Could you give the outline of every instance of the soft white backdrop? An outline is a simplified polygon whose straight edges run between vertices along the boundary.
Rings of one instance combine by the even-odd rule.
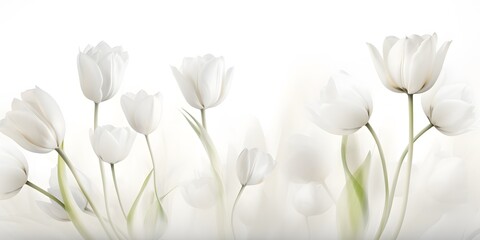
[[[209,53],[225,56],[226,66],[235,66],[235,72],[231,91],[225,102],[218,107],[207,111],[210,130],[222,156],[233,155],[232,162],[242,147],[245,127],[252,117],[258,118],[264,130],[269,152],[276,157],[280,139],[294,132],[315,134],[331,140],[324,144],[326,153],[337,162],[329,182],[337,194],[341,189],[342,183],[338,155],[339,138],[330,136],[313,126],[304,115],[304,106],[318,98],[319,91],[331,74],[341,69],[346,70],[370,87],[374,98],[374,111],[371,121],[384,143],[387,156],[395,161],[407,140],[407,114],[406,95],[393,93],[384,88],[376,74],[365,43],[369,42],[380,47],[386,35],[402,36],[412,34],[437,33],[441,42],[453,40],[439,81],[468,83],[480,93],[479,70],[480,64],[480,4],[475,1],[237,1],[48,1],[1,0],[0,8],[0,116],[4,115],[10,108],[11,100],[36,85],[47,91],[58,101],[67,122],[67,148],[77,165],[94,180],[99,178],[88,138],[88,131],[93,125],[93,104],[84,97],[80,89],[76,64],[77,52],[88,44],[95,44],[103,40],[113,46],[120,45],[129,52],[130,58],[124,82],[118,95],[101,106],[100,124],[127,125],[120,107],[119,96],[128,91],[136,92],[142,88],[151,93],[159,91],[163,94],[165,108],[163,121],[154,138],[164,177],[171,175],[168,181],[161,184],[168,188],[188,179],[197,171],[208,166],[199,143],[177,110],[183,107],[197,114],[185,101],[170,70],[170,65],[179,66],[183,57]],[[453,152],[466,160],[468,172],[468,190],[471,201],[479,198],[478,177],[480,170],[478,143],[479,131],[450,139],[433,131],[418,144],[415,161],[420,162],[431,153],[432,146]],[[37,218],[49,221],[28,198],[41,199],[39,195],[25,188],[15,199],[0,203],[0,214],[5,220],[14,216],[29,216],[29,211],[34,211]],[[137,188],[150,163],[136,159],[148,158],[143,139],[138,137],[128,168],[118,167],[119,175],[136,176],[119,181],[127,188]],[[46,187],[51,168],[55,165],[55,154],[39,155],[26,153],[30,166],[30,179]],[[416,98],[416,122],[418,129],[427,123],[419,104],[421,98]],[[172,220],[172,228],[181,227],[182,218],[195,210],[190,210],[184,215]],[[365,144],[373,148],[366,131],[360,131],[359,135],[368,140]],[[9,225],[1,223],[0,230],[13,235]],[[239,187],[232,176],[230,185],[236,192]],[[314,222],[318,225],[329,221],[319,219]],[[174,201],[182,201],[179,193]]]

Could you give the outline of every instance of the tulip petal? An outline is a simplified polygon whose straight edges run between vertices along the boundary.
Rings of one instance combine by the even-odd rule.
[[[363,108],[359,108],[358,105],[349,103],[344,101],[338,100],[339,101],[327,104],[323,104],[313,109],[314,113],[314,120],[317,125],[321,128],[330,133],[338,135],[348,135],[353,133],[363,126],[367,123],[369,119],[368,112]]]
[[[233,72],[234,68],[232,67],[228,69],[226,74],[223,80],[222,85],[221,92],[219,98],[215,104],[211,107],[214,107],[218,105],[224,101],[231,87],[231,81],[233,77]]]
[[[473,116],[474,106],[459,100],[446,100],[436,105],[432,112],[431,122],[438,130],[447,135],[457,135],[466,132],[471,124],[473,124],[474,120]]]
[[[8,112],[5,119],[9,121],[9,125],[14,127],[16,129],[13,131],[18,131],[23,138],[28,141],[40,148],[54,150],[57,146],[56,138],[47,126],[37,117],[31,112],[17,111]],[[12,139],[14,137],[10,136]],[[21,142],[16,142],[19,144]]]
[[[102,84],[101,88],[102,94],[102,101],[108,100],[109,99],[113,96],[112,91],[113,93],[114,78],[113,80],[114,63],[114,59],[115,55],[112,51],[110,53],[104,56],[97,62],[99,68],[101,72],[103,81]]]
[[[200,100],[204,108],[208,108],[214,105],[218,101],[221,91],[223,77],[224,71],[224,63],[223,58],[215,58],[206,63],[204,67],[200,70],[197,86],[198,91],[200,95]]]
[[[182,92],[182,93],[189,104],[193,107],[198,109],[202,109],[203,107],[198,98],[196,90],[196,85],[191,81],[180,73],[177,68],[173,67],[171,67],[173,73]]]
[[[430,81],[436,82],[436,79],[430,79],[435,50],[432,42],[432,38],[428,38],[421,43],[417,50],[408,62],[410,63],[406,67],[406,71],[405,73],[408,79],[407,88],[409,94],[417,93]]]
[[[383,59],[388,59],[388,55],[391,49],[399,39],[400,38],[398,38],[394,36],[389,36],[385,38],[383,45]]]
[[[0,200],[6,199],[16,195],[27,181],[27,176],[23,170],[19,168],[5,164],[0,164]]]
[[[435,59],[433,64],[430,78],[435,81],[429,81],[421,91],[422,92],[424,92],[428,90],[433,86],[441,72],[446,55],[448,50],[451,43],[451,41],[448,41],[443,44],[437,52],[435,56]]]
[[[136,126],[135,119],[135,95],[132,93],[125,93],[121,98],[121,103],[122,109],[126,118],[130,125],[131,126]]]
[[[384,85],[386,87],[390,90],[396,92],[402,92],[399,87],[391,78],[382,58],[379,53],[377,49],[372,44],[368,43],[367,43],[375,68],[380,79]]]
[[[251,165],[250,167],[251,163],[249,160],[249,150],[245,148],[240,154],[237,160],[237,167],[236,165],[237,172],[237,176],[241,184],[243,185],[247,184],[249,176]]]
[[[148,97],[142,100],[142,102],[136,106],[135,115],[135,121],[137,129],[135,129],[136,131],[145,135],[146,135],[150,134],[154,129],[155,131],[156,125],[155,128],[152,126],[152,121],[155,116],[158,115],[157,113],[160,106],[157,106],[157,104],[154,100],[153,97]]]
[[[274,166],[273,160],[271,156],[269,154],[261,152],[257,152],[254,157],[254,165],[252,169],[251,170],[251,174],[248,180],[248,185],[255,185],[261,183],[267,174],[268,174],[273,170]]]
[[[103,97],[102,92],[103,79],[101,71],[99,67],[95,61],[89,55],[82,53],[78,53],[77,64],[79,75],[81,87],[84,95],[89,99],[97,103],[101,102]]]

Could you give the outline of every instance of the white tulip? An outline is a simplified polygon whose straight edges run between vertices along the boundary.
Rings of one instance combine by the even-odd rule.
[[[136,134],[129,128],[120,128],[109,125],[97,127],[95,130],[91,130],[90,136],[93,149],[97,156],[103,161],[111,164],[115,164],[125,159],[129,153],[135,139]]]
[[[217,193],[214,178],[204,176],[197,179],[192,180],[183,186],[182,193],[183,197],[188,204],[195,208],[203,209],[207,209],[213,207],[216,202],[216,197]]]
[[[422,93],[430,89],[435,83],[441,71],[451,41],[445,42],[437,52],[437,36],[435,33],[432,35],[413,35],[402,39],[392,36],[387,37],[384,41],[383,48],[383,59],[377,49],[371,44],[367,44],[371,53],[376,70],[383,84],[392,91],[397,92],[404,92],[410,94]]]
[[[296,193],[294,199],[293,203],[296,210],[303,215],[307,217],[312,216],[323,214],[325,212],[334,204],[332,200],[323,186],[317,184],[317,183],[312,182],[302,186]]]
[[[171,66],[174,75],[185,98],[192,107],[199,109],[205,109],[214,107],[223,102],[228,92],[232,78],[233,68],[229,68],[225,73],[224,61],[223,57],[215,57],[212,55],[208,54],[202,57],[190,58],[184,58],[181,70]]]
[[[14,99],[12,103],[12,110],[6,114],[5,118],[0,123],[0,131],[12,139],[25,149],[32,152],[39,153],[47,153],[59,147],[63,141],[65,133],[65,122],[61,111],[55,100],[47,93],[37,87],[35,89],[27,90],[21,94],[22,100]]]
[[[261,183],[266,176],[272,171],[275,165],[274,161],[271,155],[267,153],[261,151],[255,148],[251,149],[244,149],[240,154],[237,160],[237,175],[240,182],[242,186],[251,185],[255,185]]]
[[[4,143],[2,142],[0,149],[0,199],[6,199],[10,198],[14,196],[20,191],[27,181],[28,175],[28,164],[24,156],[21,151],[10,144]]]
[[[367,124],[371,115],[373,108],[372,100],[369,91],[358,82],[354,81],[350,75],[343,71],[331,77],[328,83],[321,92],[321,98],[317,105],[310,108],[314,123],[327,132],[338,135],[348,135],[353,133]]]
[[[145,91],[141,90],[137,94],[129,93],[123,95],[121,99],[121,103],[123,111],[131,127],[136,131],[144,135],[147,135],[153,132],[159,125],[162,113],[162,97],[160,93],[153,95],[148,95]]]
[[[423,109],[430,122],[441,132],[446,135],[452,136],[453,135],[458,135],[469,131],[476,120],[474,112],[475,108],[473,101],[473,94],[468,86],[463,84],[444,85],[435,93],[422,96],[422,101]]]
[[[105,42],[101,42],[95,47],[87,46],[84,51],[78,54],[77,63],[81,87],[85,97],[97,103],[105,101],[113,97],[118,91],[123,80],[125,70],[128,60],[128,53],[123,51],[119,46],[112,48]]]

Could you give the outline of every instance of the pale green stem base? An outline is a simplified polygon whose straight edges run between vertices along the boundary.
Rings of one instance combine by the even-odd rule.
[[[123,216],[127,219],[127,215],[123,206],[120,195],[119,190],[119,189],[116,178],[115,170],[115,166],[114,164],[110,164],[111,167],[112,177],[114,184],[115,189],[118,200]]]
[[[239,191],[235,200],[232,208],[231,221],[231,228],[232,230],[233,238],[236,239],[235,231],[234,220],[234,215],[236,207],[240,198],[242,194],[245,189],[246,185],[242,185],[242,186]]]
[[[57,198],[51,194],[35,184],[29,181],[28,180],[25,184],[29,186],[37,191],[41,193],[52,200],[58,204],[63,208],[65,209],[65,206],[63,202],[62,202]]]
[[[149,137],[148,135],[145,135],[145,137],[148,147],[149,152],[151,157],[153,169],[154,185],[154,190],[156,198],[160,205],[161,205],[161,199],[158,193],[157,183],[155,162],[153,153],[150,142]]]
[[[305,220],[307,231],[308,239],[311,239],[311,230],[309,221],[309,217],[307,216],[305,216]]]
[[[207,129],[206,118],[206,110],[204,109],[199,110],[201,111],[201,114],[202,124],[205,130]]]

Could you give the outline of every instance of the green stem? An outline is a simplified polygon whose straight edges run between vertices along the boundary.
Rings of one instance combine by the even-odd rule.
[[[129,219],[133,213],[132,210],[138,203],[139,202],[142,195],[147,186],[150,179],[153,173],[153,168],[149,173],[144,180],[144,181],[140,190],[136,197],[134,202],[130,208],[128,216]]]
[[[94,103],[94,131],[97,128],[98,124],[98,115],[99,107],[99,103]]]
[[[236,207],[237,204],[246,186],[247,185],[242,185],[242,186],[239,191],[236,198],[232,208],[231,221],[231,226],[234,240],[235,239],[236,239],[234,223],[234,215]]]
[[[113,231],[117,238],[121,238],[119,234],[116,230],[114,224],[113,226],[113,221],[111,216],[110,209],[108,204],[107,193],[106,179],[102,161],[101,160],[100,158],[98,159],[101,171],[101,176],[103,189],[104,195],[104,202],[108,219],[109,219],[109,223]]]
[[[121,210],[126,220],[127,216],[123,206],[121,199],[117,182],[116,177],[115,169],[115,165],[114,164],[110,164],[111,168],[112,176],[116,193]]]
[[[72,173],[81,191],[90,205],[97,218],[106,232],[109,236],[111,239],[110,233],[106,225],[101,217],[90,196],[86,190],[80,179],[79,175],[77,171],[72,164],[67,156],[61,148],[57,148],[54,150],[56,150]]]
[[[408,94],[408,99],[409,121],[409,145],[407,165],[407,171],[405,191],[405,197],[404,201],[402,205],[400,219],[399,223],[394,233],[394,235],[393,239],[397,239],[398,236],[401,230],[406,213],[406,209],[408,204],[409,192],[411,175],[413,156],[413,148],[414,132],[413,134],[414,128],[414,123],[413,100],[413,96],[412,94]]]
[[[178,186],[175,186],[162,196],[161,195],[160,200],[163,200],[165,198],[172,192],[176,189],[177,189]]]
[[[57,198],[48,192],[41,188],[35,184],[29,181],[28,180],[25,184],[36,190],[49,198],[61,206],[61,207],[65,209],[65,205]]]
[[[346,151],[348,140],[348,135],[344,135],[342,138],[341,151],[342,164],[346,175],[346,179],[348,180],[350,179],[351,180],[357,195],[360,196],[363,194],[357,190],[362,188],[361,186],[351,172],[348,166],[347,159]]]
[[[206,130],[207,129],[206,118],[206,114],[205,109],[201,109],[200,111],[201,111],[202,124],[204,129]]]
[[[366,126],[370,132],[376,143],[379,153],[381,160],[382,167],[384,180],[385,194],[384,207],[382,217],[383,220],[387,214],[388,210],[389,192],[389,185],[387,167],[383,149],[380,141],[372,126],[368,123],[367,122]],[[376,235],[376,239],[380,238]],[[381,222],[380,225],[382,224]]]
[[[311,239],[311,230],[309,222],[309,216],[305,216],[305,221],[307,229],[308,237],[308,239]]]
[[[154,157],[151,146],[150,142],[149,137],[148,135],[145,135],[145,137],[148,147],[152,162],[153,169],[154,185],[154,190],[156,198],[160,205],[161,205],[161,198],[159,197],[157,185],[156,170]]]
[[[388,209],[387,214],[382,217],[384,217],[378,230],[376,235],[376,239],[379,239],[385,228],[390,216],[391,210],[393,206],[393,202],[395,195],[396,188],[398,181],[403,162],[408,152],[409,148],[409,143],[405,148],[397,164],[395,174],[393,178],[392,186],[390,192],[389,196]],[[414,139],[413,142],[415,142],[424,134],[434,126],[430,123],[420,131],[420,132],[416,134]]]

